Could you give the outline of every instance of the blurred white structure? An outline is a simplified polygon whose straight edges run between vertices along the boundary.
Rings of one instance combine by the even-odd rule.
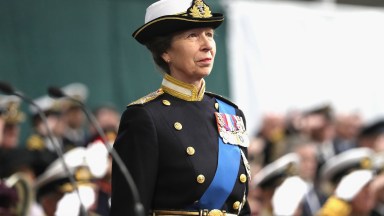
[[[376,117],[384,115],[384,87],[381,75],[384,71],[384,10],[376,8],[339,5],[335,5],[328,2],[319,3],[280,1],[244,1],[239,0],[225,2],[228,37],[228,53],[231,90],[231,97],[243,110],[246,116],[249,133],[253,133],[258,127],[260,116],[265,112],[269,111],[283,113],[291,109],[306,109],[327,102],[331,103],[337,112],[359,110],[362,114],[364,119],[369,120]]]

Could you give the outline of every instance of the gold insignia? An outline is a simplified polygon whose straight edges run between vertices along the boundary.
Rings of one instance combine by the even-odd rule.
[[[67,183],[65,184],[64,184],[59,187],[59,191],[65,193],[71,192],[74,191],[74,187],[71,183]]]
[[[294,163],[292,163],[292,162],[288,164],[286,168],[286,174],[290,176],[292,176],[296,174],[297,174],[298,171]]]
[[[105,134],[106,136],[107,141],[112,142],[115,140],[117,135],[116,136],[116,132],[110,131]]]
[[[195,18],[208,18],[212,17],[211,11],[210,10],[208,6],[202,1],[204,0],[195,0],[193,4],[189,10],[189,15],[190,15]]]
[[[60,112],[65,108],[63,107],[68,108],[74,106],[79,106],[79,104],[78,103],[71,100],[68,100],[68,103],[71,103],[67,106],[69,107],[66,107],[65,101],[60,100],[57,100],[53,101],[50,108],[49,109],[53,111]]]
[[[16,124],[21,122],[25,120],[25,115],[24,113],[20,111],[19,106],[20,108],[20,104],[17,102],[10,102],[7,107],[6,110],[4,117],[5,121],[8,123],[12,124]]]
[[[57,188],[60,192],[64,193],[73,192],[75,189],[74,185],[71,183],[69,182],[61,185]],[[78,187],[80,185],[87,186],[89,186],[93,188],[96,186],[93,183],[89,182],[75,182],[76,187]]]
[[[371,169],[372,167],[372,161],[368,158],[363,158],[360,162],[360,164],[361,168],[366,169]]]
[[[87,181],[91,179],[91,174],[89,170],[90,169],[84,168],[86,167],[82,167],[78,169],[77,169],[75,173],[75,179],[78,181]]]
[[[37,135],[33,135],[29,137],[27,141],[26,147],[30,150],[40,150],[44,148],[45,146],[44,141],[41,136]]]
[[[241,203],[238,201],[236,201],[233,205],[233,209],[237,210],[238,209],[239,209]]]
[[[284,140],[285,140],[285,132],[283,130],[279,129],[276,129],[272,131],[271,134],[271,138],[270,138],[273,144],[278,143]]]
[[[160,87],[160,89],[145,96],[129,104],[128,105],[128,106],[140,104],[144,104],[148,102],[153,100],[164,93],[164,92]]]

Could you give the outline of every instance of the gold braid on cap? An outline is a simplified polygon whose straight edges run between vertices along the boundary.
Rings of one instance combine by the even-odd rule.
[[[296,163],[291,162],[287,165],[285,172],[288,176],[293,176],[299,173],[298,172],[296,165],[294,164]]]
[[[208,18],[212,17],[212,15],[209,6],[202,1],[204,0],[194,0],[194,2],[190,8],[188,10],[190,15],[195,18]]]
[[[6,111],[4,115],[5,121],[8,123],[12,124],[16,124],[21,122],[25,120],[25,114],[19,109],[20,105],[18,102],[10,102],[7,106]]]
[[[361,159],[360,163],[360,167],[364,169],[371,169],[373,167],[371,159],[367,157],[364,157],[366,158]]]

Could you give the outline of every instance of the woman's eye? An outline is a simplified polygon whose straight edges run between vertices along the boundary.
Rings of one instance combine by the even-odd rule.
[[[187,36],[190,38],[197,37],[197,34],[193,33],[192,33]]]

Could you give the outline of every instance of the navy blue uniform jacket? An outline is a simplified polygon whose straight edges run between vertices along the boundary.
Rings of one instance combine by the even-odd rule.
[[[184,95],[184,91],[175,90],[172,85],[164,85],[170,83],[188,90],[189,86],[183,85],[166,75],[161,88],[157,91],[129,105],[122,116],[118,133],[114,147],[126,165],[133,178],[138,189],[141,200],[147,213],[152,210],[167,209],[183,210],[190,206],[200,198],[208,187],[214,176],[217,167],[218,149],[218,131],[214,113],[219,111],[215,107],[217,95],[205,92],[200,92],[192,91],[191,95]],[[129,216],[134,215],[133,208],[132,194],[118,167],[113,162],[112,175],[112,185],[111,216]],[[248,183],[248,177],[245,164],[241,160],[237,179],[233,189],[222,209],[230,213],[239,213],[235,203],[241,203],[242,209],[239,215],[249,215],[248,203],[244,200]],[[243,113],[231,102],[225,101],[235,107],[236,115],[240,116],[245,120]],[[196,178],[202,174],[206,179],[199,183]],[[238,180],[242,174],[247,176],[247,182]],[[175,124],[180,122],[181,128],[176,129]],[[246,148],[241,147],[243,151],[246,156]]]

